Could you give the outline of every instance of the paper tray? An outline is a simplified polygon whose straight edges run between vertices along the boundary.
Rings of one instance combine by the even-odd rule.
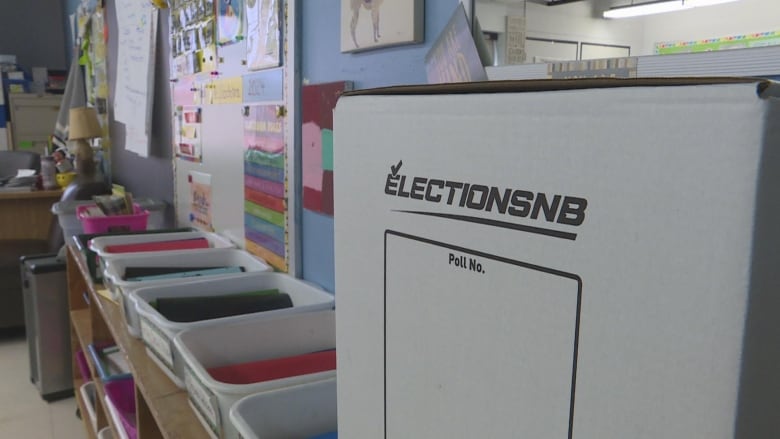
[[[151,356],[156,359],[163,369],[177,385],[183,388],[184,370],[184,360],[175,348],[172,341],[176,334],[184,330],[213,325],[221,325],[239,321],[253,321],[265,319],[280,315],[326,310],[334,308],[334,296],[311,284],[283,273],[252,273],[244,276],[225,279],[208,279],[200,281],[141,288],[130,293],[129,303],[134,304],[139,318],[142,337]],[[201,297],[225,295],[268,289],[276,289],[289,295],[294,307],[186,323],[169,321],[149,304],[154,300],[164,297]]]
[[[296,355],[335,348],[335,312],[330,310],[281,315],[265,319],[243,320],[217,325],[204,326],[181,331],[174,339],[175,350],[181,354],[185,364],[185,382],[191,403],[207,430],[220,438],[238,439],[238,432],[227,416],[232,405],[245,396],[307,383],[316,382],[335,378],[336,370],[291,377],[251,384],[226,384],[213,379],[207,370],[214,367]]]
[[[266,272],[271,271],[271,267],[258,258],[243,250],[226,248],[202,250],[197,252],[187,252],[177,253],[174,259],[170,254],[160,253],[146,255],[134,254],[127,254],[121,258],[112,258],[106,262],[106,269],[104,273],[104,283],[124,309],[124,313],[130,334],[136,337],[140,337],[140,323],[135,305],[129,301],[130,293],[140,288],[152,286],[158,286],[193,281],[193,279],[170,278],[135,282],[123,280],[124,274],[127,267],[147,267],[162,266],[185,267],[199,267],[208,264],[214,266],[234,266],[239,265],[245,267],[245,273],[223,274],[207,277],[213,279],[240,277],[252,272]],[[197,278],[202,280],[207,278]]]

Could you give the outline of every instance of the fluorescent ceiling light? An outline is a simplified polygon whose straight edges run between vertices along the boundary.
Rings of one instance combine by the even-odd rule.
[[[661,0],[642,3],[633,3],[629,5],[611,8],[603,13],[603,18],[625,18],[669,12],[691,9],[696,7],[713,5],[737,1],[739,0]]]

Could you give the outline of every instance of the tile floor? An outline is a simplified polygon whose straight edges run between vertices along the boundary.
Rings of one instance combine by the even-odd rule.
[[[0,438],[49,439],[83,439],[87,437],[84,425],[75,415],[77,406],[76,400],[72,397],[48,403],[42,399],[35,385],[31,384],[27,345],[24,333],[0,333]]]

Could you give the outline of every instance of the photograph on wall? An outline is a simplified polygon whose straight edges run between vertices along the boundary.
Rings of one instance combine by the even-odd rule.
[[[182,106],[177,109],[174,119],[175,136],[174,137],[176,157],[189,161],[198,162],[202,162],[202,137],[201,132],[202,126],[201,113],[201,108],[194,106]]]
[[[333,192],[333,111],[339,96],[344,92],[352,89],[352,83],[348,81],[308,85],[302,88],[302,162],[303,207],[308,210],[334,216]]]
[[[216,0],[218,5],[217,21],[218,41],[218,45],[228,45],[240,41],[244,38],[243,31],[244,0]]]
[[[247,34],[247,61],[249,70],[257,70],[279,66],[281,62],[280,53],[280,0],[246,0],[248,33]]]
[[[286,181],[286,160],[284,140],[284,112],[281,106],[273,105],[254,105],[245,107],[244,118],[244,140],[246,149],[244,156],[244,221],[246,250],[262,258],[277,270],[286,272],[288,268],[287,256],[288,252]]]
[[[192,226],[204,231],[214,231],[212,220],[212,196],[211,175],[199,172],[191,171],[188,177],[190,187],[191,205],[189,218]]]
[[[203,65],[208,63],[210,58],[214,61],[216,50],[216,31],[215,0],[178,0],[169,2],[170,6],[169,19],[171,60],[170,75],[175,78],[214,69]]]
[[[424,0],[341,0],[341,52],[352,52],[389,46],[422,42],[424,37]]]

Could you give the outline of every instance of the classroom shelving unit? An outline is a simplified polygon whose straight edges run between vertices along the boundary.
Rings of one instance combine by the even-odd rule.
[[[105,286],[92,281],[85,258],[73,242],[67,245],[67,272],[70,316],[71,320],[71,347],[72,355],[79,349],[86,353],[91,342],[113,342],[119,347],[126,359],[135,382],[136,420],[138,439],[167,438],[207,439],[211,437],[199,421],[189,403],[186,390],[177,387],[147,354],[143,342],[129,335],[121,308],[118,304],[104,296]],[[104,403],[105,390],[90,356],[85,355],[96,387],[95,409],[97,416],[97,431],[86,415],[85,401],[77,390],[76,397],[89,438],[95,439],[99,430],[110,424],[115,434],[122,427],[114,424]],[[79,389],[84,382],[75,363],[75,354],[73,360],[73,379],[74,389]]]

